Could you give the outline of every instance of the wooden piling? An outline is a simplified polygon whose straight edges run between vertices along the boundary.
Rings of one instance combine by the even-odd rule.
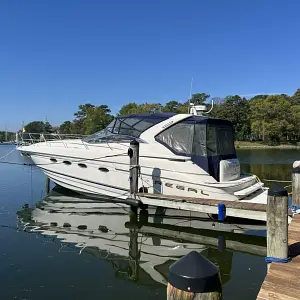
[[[274,185],[268,190],[267,207],[267,261],[271,262],[274,261],[279,261],[284,262],[288,257],[288,193],[286,189],[279,185]]]
[[[292,176],[292,202],[293,206],[300,206],[300,161],[296,161],[293,163]]]
[[[134,140],[130,142],[130,147],[128,150],[128,154],[130,158],[130,194],[134,196],[135,199],[138,192],[138,187],[139,167],[139,142],[138,142],[135,140]]]
[[[167,300],[222,300],[222,289],[219,270],[218,267],[196,251],[192,251],[170,266],[170,270],[169,281],[167,289]]]
[[[46,194],[49,194],[50,190],[50,179],[47,175],[46,177]]]
[[[130,181],[130,192],[131,196],[135,199],[138,192],[138,187],[139,167],[139,144],[140,143],[135,140],[134,140],[130,142],[130,147],[128,150],[128,154],[130,158],[130,166],[129,173],[130,173],[129,177]],[[137,207],[132,205],[131,204],[131,209],[133,213],[137,213]]]

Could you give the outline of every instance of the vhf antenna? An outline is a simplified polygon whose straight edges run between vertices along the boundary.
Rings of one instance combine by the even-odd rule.
[[[188,108],[188,114],[190,110],[190,103],[192,95],[193,81],[193,76],[191,79],[190,91],[189,100],[188,105],[189,103]]]

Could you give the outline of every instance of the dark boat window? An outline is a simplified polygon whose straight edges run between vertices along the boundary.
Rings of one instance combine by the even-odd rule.
[[[219,154],[224,155],[229,155],[235,153],[234,141],[234,137],[232,129],[229,127],[221,127],[217,128],[217,137],[219,149]]]
[[[69,161],[64,161],[62,162],[66,165],[70,165],[73,164]]]
[[[106,173],[110,171],[106,168],[102,167],[101,167],[99,168],[98,169],[98,170]]]
[[[87,165],[82,163],[78,163],[78,166],[82,168],[87,168]]]
[[[50,161],[53,162],[57,162],[57,159],[54,158],[50,158]]]
[[[140,136],[143,132],[153,126],[169,118],[175,114],[169,114],[159,113],[157,114],[139,114],[126,117],[118,117],[113,120],[106,128],[84,139],[85,142],[92,143],[101,143],[118,141],[125,142],[141,137]]]

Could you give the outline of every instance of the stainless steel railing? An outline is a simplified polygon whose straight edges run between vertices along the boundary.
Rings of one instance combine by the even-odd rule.
[[[78,144],[80,144],[84,146],[84,147],[88,149],[88,148],[87,144],[83,141],[84,135],[69,134],[47,133],[32,133],[22,132],[16,134],[16,144],[19,146],[30,145],[34,145],[38,143],[44,142],[49,146],[56,145],[60,144],[65,147],[68,147],[67,140],[74,140],[74,139],[78,140]]]

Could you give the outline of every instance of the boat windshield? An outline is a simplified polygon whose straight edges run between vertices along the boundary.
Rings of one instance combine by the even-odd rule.
[[[118,117],[113,120],[106,128],[89,136],[84,139],[85,142],[92,143],[120,142],[128,142],[132,140],[140,137],[141,133],[153,126],[171,117],[163,114],[151,114],[149,115],[135,115],[127,117]]]

